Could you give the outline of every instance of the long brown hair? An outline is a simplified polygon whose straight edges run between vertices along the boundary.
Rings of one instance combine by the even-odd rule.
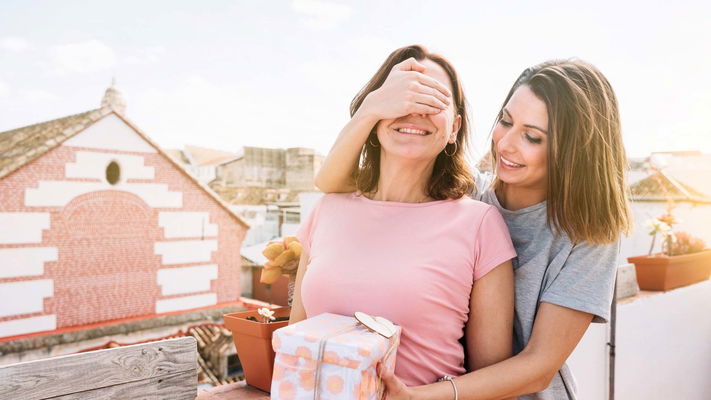
[[[597,68],[581,60],[556,60],[546,62],[524,70],[514,84],[503,103],[502,111],[517,88],[526,84],[538,98],[546,104],[549,122],[548,133],[548,167],[547,206],[548,224],[558,232],[562,231],[574,242],[585,241],[595,244],[611,243],[619,239],[621,233],[629,233],[631,224],[631,214],[628,206],[625,173],[627,162],[621,134],[621,126],[617,99],[609,82]],[[492,144],[492,154],[496,160],[495,148]],[[497,178],[495,185],[502,184]]]
[[[391,53],[375,74],[353,99],[350,107],[351,117],[357,111],[368,94],[381,87],[394,66],[410,57],[420,61],[428,59],[436,63],[443,68],[451,81],[455,115],[461,115],[461,125],[457,134],[456,145],[448,144],[445,148],[436,158],[433,171],[427,186],[427,194],[434,199],[440,200],[447,199],[456,199],[471,192],[474,186],[472,175],[465,158],[469,143],[468,138],[468,130],[469,124],[465,97],[461,83],[456,72],[450,63],[442,56],[428,52],[425,48],[419,45],[413,45],[398,49]],[[377,124],[371,132],[362,149],[360,167],[356,170],[354,178],[357,188],[362,192],[370,192],[377,189],[380,172],[380,147],[378,143],[376,132]],[[448,156],[444,151],[453,155]]]

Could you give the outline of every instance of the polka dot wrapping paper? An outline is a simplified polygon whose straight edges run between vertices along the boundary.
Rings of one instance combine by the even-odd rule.
[[[401,329],[399,326],[395,335],[388,339],[359,324],[355,318],[326,313],[274,331],[272,343],[276,355],[271,388],[271,399],[276,400],[303,400],[310,399],[333,400],[373,400],[380,399],[382,395],[382,385],[376,371],[377,362],[382,362],[390,368],[394,368]]]

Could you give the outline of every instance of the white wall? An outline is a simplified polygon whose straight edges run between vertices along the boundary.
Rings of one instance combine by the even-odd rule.
[[[608,356],[609,352],[607,344],[609,337],[609,323],[603,324],[591,324],[581,341],[576,348],[567,361],[569,367],[572,371],[577,382],[578,392],[581,394],[580,399],[591,400],[596,399],[603,400],[607,398],[608,390],[609,362]]]
[[[156,303],[156,313],[160,314],[161,313],[186,310],[197,308],[205,307],[217,304],[217,296],[214,292],[209,294],[204,294],[192,296],[186,296],[162,300],[158,300]]]
[[[159,212],[159,225],[164,228],[164,233],[166,238],[179,238],[214,237],[218,235],[218,225],[209,223],[211,215],[207,212],[189,212]]]
[[[50,227],[50,213],[16,212],[5,212],[0,214],[0,240],[0,244],[14,244],[37,243],[42,243],[42,232]]]
[[[154,179],[155,173],[154,167],[145,166],[143,156],[101,152],[80,151],[76,151],[75,156],[77,160],[73,163],[67,163],[65,167],[66,177],[73,178],[81,178],[96,179],[102,181],[106,181],[106,167],[113,161],[120,165],[120,180],[125,181],[129,179]]]
[[[643,298],[618,307],[617,336],[616,385],[615,398],[623,400],[711,399],[711,280]]]
[[[155,254],[162,256],[162,264],[166,265],[205,262],[211,261],[213,252],[217,250],[217,240],[176,240],[174,241],[161,241],[155,242],[154,246]]]
[[[157,283],[161,286],[162,290],[161,294],[164,296],[179,294],[194,293],[210,291],[211,287],[211,281],[218,278],[218,266],[213,264],[211,265],[205,265],[185,267],[165,268],[157,271]]]
[[[617,308],[615,379],[615,400],[628,400],[711,399],[711,281],[707,281],[666,292],[644,292],[638,296],[620,301]],[[608,350],[609,324],[598,324],[590,327],[568,361],[577,381],[579,398],[586,400],[604,400],[608,399],[609,365]]]
[[[44,274],[44,262],[57,261],[57,248],[53,247],[22,247],[20,248],[0,248],[0,278],[12,278],[21,277],[40,276]]]
[[[0,284],[0,317],[43,312],[44,308],[44,298],[53,296],[54,292],[54,282],[50,279],[35,280],[12,282]]]
[[[11,320],[2,322],[0,322],[0,337],[6,337],[37,332],[47,331],[56,329],[56,315],[52,314],[53,315],[45,315]]]
[[[152,208],[182,208],[182,193],[169,191],[167,184],[149,183],[125,183],[121,181],[114,186],[106,182],[55,181],[39,181],[37,188],[26,188],[25,193],[25,206],[34,207],[64,207],[75,198],[81,195],[102,190],[119,190],[131,193],[141,198]]]
[[[76,147],[117,150],[122,151],[153,153],[157,151],[151,146],[129,126],[125,122],[115,115],[109,114],[80,133],[64,142],[63,145]]]

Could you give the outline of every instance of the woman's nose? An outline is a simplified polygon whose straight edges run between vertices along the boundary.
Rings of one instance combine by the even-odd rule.
[[[515,149],[513,130],[510,129],[504,132],[496,144],[497,152],[500,153],[505,152],[510,153],[516,150]]]

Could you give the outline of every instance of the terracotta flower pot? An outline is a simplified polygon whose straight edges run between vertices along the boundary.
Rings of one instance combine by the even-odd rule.
[[[243,367],[247,384],[268,392],[270,391],[275,354],[271,342],[272,334],[275,330],[287,325],[289,321],[282,321],[266,323],[247,320],[246,317],[254,317],[261,321],[261,317],[256,310],[225,314],[224,319],[225,325],[232,333],[238,356]],[[288,317],[290,313],[290,307],[283,307],[274,310],[276,318]]]
[[[703,281],[708,280],[711,274],[711,250],[708,249],[701,252],[690,254],[675,256],[659,255],[631,257],[626,260],[635,265],[636,273],[640,289],[645,290],[650,290],[665,291]]]

